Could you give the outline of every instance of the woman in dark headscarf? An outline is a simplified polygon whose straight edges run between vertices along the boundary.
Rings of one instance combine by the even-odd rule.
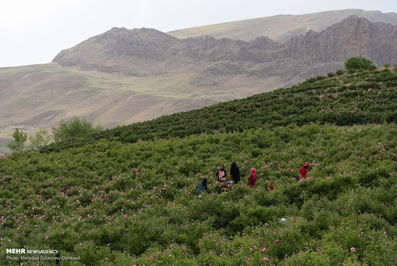
[[[202,192],[207,191],[205,192],[209,193],[207,182],[207,178],[204,178],[196,187],[196,195],[199,196],[200,196]]]
[[[240,174],[238,166],[237,166],[236,162],[234,162],[231,164],[230,173],[231,177],[233,181],[233,182],[237,184],[239,182],[240,178]]]

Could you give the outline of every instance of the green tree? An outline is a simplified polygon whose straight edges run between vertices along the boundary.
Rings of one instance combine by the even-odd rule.
[[[391,65],[389,64],[391,63],[386,63],[385,62],[384,67],[388,69]]]
[[[33,136],[30,136],[29,138],[30,144],[30,148],[33,149],[38,149],[39,147],[47,145],[51,140],[51,138],[46,130],[42,129],[39,130],[41,131],[35,132],[37,133]]]
[[[344,65],[346,70],[350,73],[353,73],[357,71],[366,70],[372,70],[376,69],[376,67],[371,60],[368,59],[360,56],[361,57],[353,57],[347,60]]]
[[[7,146],[10,150],[17,151],[21,151],[24,149],[25,145],[24,145],[27,139],[27,133],[26,133],[21,130],[18,129],[18,128],[14,130],[13,136],[14,140],[9,142],[7,145]]]
[[[74,117],[69,120],[62,120],[57,128],[53,127],[53,134],[55,142],[56,142],[64,140],[68,138],[77,137],[82,137],[87,136],[93,133],[98,132],[103,130],[103,127],[101,125],[93,126],[92,123],[84,119],[79,119],[78,117]]]

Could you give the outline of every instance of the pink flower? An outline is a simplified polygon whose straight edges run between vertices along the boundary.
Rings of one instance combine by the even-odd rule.
[[[266,248],[264,248],[263,247],[262,252],[265,252]]]
[[[350,252],[355,252],[357,250],[353,247],[352,246],[350,250],[352,251]]]
[[[385,235],[388,233],[386,231],[382,233]]]
[[[276,242],[277,243],[280,241],[277,239]]]
[[[250,252],[252,252],[252,250],[254,249],[250,248]]]
[[[265,257],[264,258],[265,261],[269,260],[269,258]]]
[[[172,254],[169,254],[169,257],[172,257]]]
[[[45,236],[46,241],[48,238],[48,236]]]
[[[79,245],[82,246],[82,243],[80,241]]]

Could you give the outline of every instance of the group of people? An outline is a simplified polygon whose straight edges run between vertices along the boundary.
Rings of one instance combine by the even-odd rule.
[[[225,192],[230,189],[232,184],[237,184],[240,180],[240,171],[236,163],[237,162],[232,162],[230,169],[230,176],[231,180],[227,181],[227,172],[224,165],[221,165],[216,172],[217,181],[221,184],[219,188],[219,192]],[[205,177],[196,187],[196,195],[200,196],[202,192],[207,191],[205,192],[209,193],[208,186],[208,181]],[[250,168],[250,174],[247,185],[252,187],[256,186],[257,177],[255,168]],[[300,178],[306,178],[310,164],[306,162],[304,166],[299,170]],[[274,189],[274,182],[272,181],[269,187],[269,191]]]

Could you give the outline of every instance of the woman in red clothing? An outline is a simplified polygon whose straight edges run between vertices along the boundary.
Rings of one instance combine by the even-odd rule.
[[[257,179],[256,171],[255,168],[251,168],[250,171],[251,173],[248,180],[248,186],[250,186],[255,187],[256,185],[255,183]]]
[[[308,173],[308,169],[310,165],[310,164],[306,162],[304,166],[299,170],[300,174],[300,178],[306,178],[306,174]]]

